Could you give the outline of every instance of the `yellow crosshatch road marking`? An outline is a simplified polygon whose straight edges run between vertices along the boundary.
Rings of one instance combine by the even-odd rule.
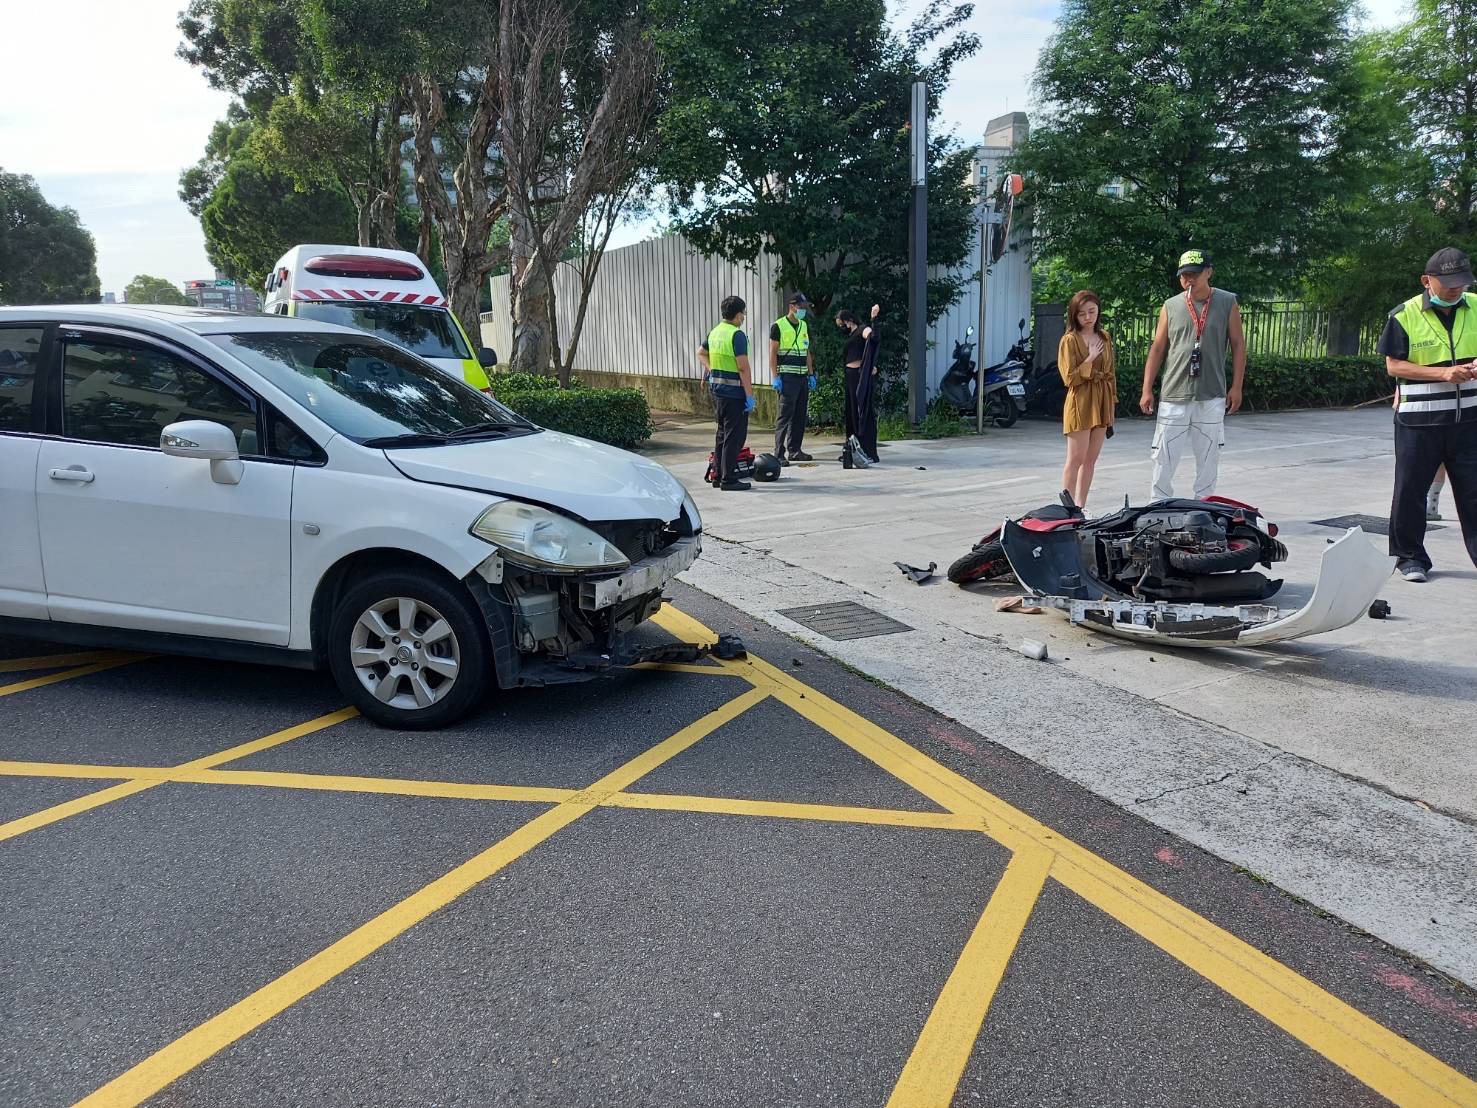
[[[1018,852],[1030,845],[1057,854],[1050,876],[1398,1105],[1477,1106],[1477,1083],[1251,946],[1110,863],[1069,840],[828,697],[753,655],[742,661],[721,662],[783,701],[951,811],[978,815],[987,823],[987,835]],[[689,641],[716,641],[714,633],[682,612],[665,608],[654,618],[665,630]],[[908,1105],[948,1105],[953,1098],[954,1087],[937,1089],[934,1098],[907,1101]],[[952,1021],[971,1049],[984,1014],[971,1033],[968,1020]]]
[[[1045,884],[1055,856],[1039,848],[1026,848],[1014,854],[943,990],[890,1097],[887,1108],[906,1108],[949,1104],[964,1073],[989,1006]]]
[[[130,780],[0,825],[0,842],[127,797],[162,784],[167,778],[163,775]],[[175,768],[180,771],[210,768],[270,748],[333,725],[358,715],[357,709],[345,708],[310,721],[184,764]]]
[[[750,689],[527,823],[503,839],[379,915],[324,950],[165,1047],[79,1102],[79,1108],[138,1104],[436,912],[597,807],[608,795],[619,792],[769,696],[764,690]]]
[[[0,659],[0,674],[80,666],[96,662],[116,660],[137,660],[138,655],[124,654],[114,651],[100,651],[5,659]]]
[[[667,665],[648,668],[742,678],[750,689],[583,790],[225,769],[222,764],[315,731],[357,714],[348,709],[177,767],[143,767],[0,761],[0,775],[115,780],[121,783],[0,827],[0,840],[168,781],[239,787],[269,787],[552,804],[515,832],[158,1052],[80,1102],[86,1105],[137,1105],[597,807],[868,824],[985,834],[1013,852],[1010,861],[919,1035],[889,1100],[890,1108],[942,1107],[952,1103],[997,990],[1048,877],[1150,942],[1396,1104],[1477,1106],[1477,1084],[1271,958],[944,766],[877,725],[757,657],[706,665]],[[783,703],[944,809],[933,812],[632,792],[630,785],[718,728],[769,697]],[[667,608],[655,621],[685,641],[716,641],[712,632],[683,613]]]
[[[143,659],[145,655],[121,655],[84,665],[2,686],[0,686],[0,697],[11,695],[97,673]]]

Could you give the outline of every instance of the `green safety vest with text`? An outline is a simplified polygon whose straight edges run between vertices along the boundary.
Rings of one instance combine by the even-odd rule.
[[[1477,295],[1466,293],[1463,307],[1456,308],[1452,331],[1448,331],[1434,308],[1427,308],[1424,294],[1414,296],[1393,313],[1409,340],[1408,361],[1421,366],[1445,366],[1477,360]],[[1398,380],[1396,418],[1405,425],[1435,425],[1477,419],[1477,382],[1457,383]]]
[[[707,340],[708,358],[711,368],[710,376],[712,387],[716,388],[722,385],[734,385],[742,387],[742,382],[734,349],[734,336],[740,329],[730,322],[722,321],[711,330]]]
[[[777,371],[783,373],[808,373],[809,334],[807,321],[803,320],[798,321],[798,326],[791,323],[787,314],[776,321],[780,336],[778,344],[778,360]]]

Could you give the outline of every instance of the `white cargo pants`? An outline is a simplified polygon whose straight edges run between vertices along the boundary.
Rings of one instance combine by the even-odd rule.
[[[1174,497],[1173,479],[1181,458],[1188,452],[1194,454],[1195,466],[1194,499],[1201,499],[1214,493],[1217,480],[1219,456],[1224,441],[1225,398],[1185,402],[1160,402],[1157,409],[1157,420],[1151,450],[1153,469],[1152,500]]]

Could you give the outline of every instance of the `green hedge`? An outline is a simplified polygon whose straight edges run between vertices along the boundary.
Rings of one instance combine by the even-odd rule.
[[[489,382],[495,394],[500,394],[504,391],[510,392],[526,392],[561,388],[557,377],[539,374],[510,372],[504,373],[495,371],[489,374]],[[580,387],[582,383],[577,376],[571,376],[570,387]]]
[[[1394,388],[1381,356],[1359,356],[1301,359],[1262,355],[1251,359],[1248,364],[1243,401],[1243,410],[1262,411],[1314,408],[1348,407],[1388,396]],[[1120,362],[1117,368],[1120,414],[1137,414],[1142,378],[1142,364],[1127,364]]]
[[[553,388],[542,385],[523,390],[508,388],[508,379],[525,376],[511,374],[495,377],[491,383],[495,397],[516,412],[542,427],[575,435],[625,449],[631,449],[648,439],[654,430],[646,396],[638,389],[590,389],[581,387],[559,388],[556,381]]]

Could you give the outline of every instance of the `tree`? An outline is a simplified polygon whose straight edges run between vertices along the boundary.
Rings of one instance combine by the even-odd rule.
[[[1471,251],[1477,232],[1477,88],[1469,76],[1477,70],[1477,8],[1460,0],[1415,0],[1410,21],[1393,31],[1370,34],[1361,44],[1360,54],[1370,92],[1366,114],[1379,121],[1388,137],[1377,152],[1373,187],[1347,205],[1344,213],[1345,245],[1314,270],[1309,295],[1354,321],[1369,324],[1412,294],[1426,259],[1440,247],[1452,244]]]
[[[666,185],[677,229],[703,252],[746,263],[765,252],[777,258],[780,286],[803,289],[815,303],[814,315],[823,321],[833,305],[863,311],[873,302],[883,302],[899,325],[886,329],[885,365],[903,365],[910,183],[908,120],[914,79],[926,79],[932,119],[955,65],[979,48],[976,37],[960,31],[972,8],[935,0],[902,35],[888,29],[883,0],[777,0],[764,12],[761,35],[727,6],[656,0],[655,36],[666,63],[666,102],[658,125],[657,170]],[[966,278],[975,199],[967,181],[971,154],[946,134],[932,136],[929,145],[929,249],[935,275],[929,283],[928,314],[933,321],[955,300]],[[832,337],[828,325],[811,330],[823,350]],[[938,42],[946,43],[928,63],[923,56]]]
[[[32,176],[5,173],[0,167],[0,304],[95,303],[99,298],[99,281],[96,270],[96,250],[93,238],[81,224],[77,212],[69,207],[54,207],[46,201]]]
[[[1248,294],[1285,293],[1340,240],[1340,215],[1366,184],[1367,152],[1377,137],[1363,112],[1365,87],[1348,29],[1352,0],[1224,0],[1214,3],[1173,0],[1066,0],[1054,34],[1039,56],[1035,91],[1045,110],[1023,152],[1039,252],[1054,257],[1108,298],[1141,307],[1169,291],[1176,257],[1190,245],[1207,248],[1216,262],[1218,283]]]
[[[241,105],[226,122],[228,128],[248,118],[256,124],[250,133],[262,160],[276,175],[290,178],[302,191],[321,192],[334,186],[354,203],[356,214],[354,241],[363,246],[397,246],[397,214],[401,205],[404,81],[330,67],[315,31],[321,30],[322,12],[310,4],[287,4],[277,0],[193,0],[178,22],[185,39],[177,53],[204,71],[210,86],[237,94]],[[212,182],[204,162],[202,175],[182,183],[182,194],[198,197]],[[391,23],[388,27],[363,26],[366,36],[386,35],[392,43],[401,36]]]
[[[193,303],[176,285],[163,278],[140,274],[136,276],[129,282],[124,291],[124,301],[130,304],[151,304],[188,305]]]
[[[498,89],[503,107],[500,148],[509,215],[511,316],[513,324],[512,369],[542,374],[555,355],[561,383],[568,384],[588,291],[613,228],[630,196],[655,98],[656,57],[635,12],[603,11],[599,19],[563,0],[502,0],[499,31]],[[580,275],[583,291],[568,357],[561,355],[553,291],[555,268],[591,214],[594,218]]]

